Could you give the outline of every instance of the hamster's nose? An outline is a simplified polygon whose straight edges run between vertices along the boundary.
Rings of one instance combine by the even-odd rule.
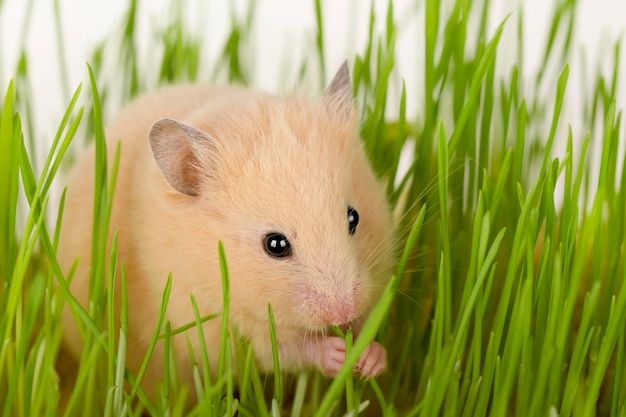
[[[357,309],[353,305],[347,304],[342,305],[338,305],[335,309],[326,311],[323,316],[323,320],[327,322],[331,325],[335,325],[339,326],[350,322],[354,320],[358,315]]]
[[[356,299],[354,296],[350,297],[346,296],[330,297],[327,304],[321,309],[321,316],[324,321],[331,325],[341,325],[352,321],[358,317],[358,309]]]
[[[327,288],[313,287],[308,287],[304,292],[304,302],[306,309],[315,321],[320,321],[328,325],[341,325],[355,320],[359,315],[360,308],[359,303],[359,291],[357,287],[349,288],[335,288],[331,290]]]

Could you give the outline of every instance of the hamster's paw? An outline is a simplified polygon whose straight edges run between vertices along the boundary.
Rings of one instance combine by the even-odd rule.
[[[321,340],[321,356],[318,365],[318,367],[323,374],[330,377],[335,377],[341,368],[345,361],[345,343],[344,339],[337,337],[328,337]]]
[[[345,342],[343,338],[337,337],[326,337],[321,342],[321,355],[318,363],[318,367],[322,373],[330,377],[335,377],[345,362]],[[360,357],[354,368],[354,372],[359,374],[366,378],[372,378],[378,376],[385,370],[387,365],[386,356],[386,350],[378,343],[372,341]]]
[[[362,375],[365,378],[373,378],[385,371],[387,364],[385,348],[376,342],[372,342],[361,355],[355,367],[355,371]]]

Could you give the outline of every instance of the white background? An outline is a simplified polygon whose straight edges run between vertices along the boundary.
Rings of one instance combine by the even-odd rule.
[[[36,96],[39,140],[46,141],[55,129],[67,103],[61,93],[54,25],[53,0],[35,0],[30,31],[25,39],[21,36],[27,0],[3,0],[0,7],[0,87],[2,95],[15,67],[22,41],[26,43],[33,90]],[[314,0],[259,0],[255,26],[255,77],[252,82],[257,87],[276,92],[293,89],[293,85],[285,81],[285,64],[295,65],[312,49],[315,27]],[[612,69],[613,46],[616,39],[623,39],[626,26],[626,0],[579,0],[576,23],[575,51],[570,64],[569,103],[581,101],[577,90],[581,84],[581,51],[585,50],[588,70],[591,74],[598,68],[608,75]],[[71,91],[86,78],[87,72],[85,64],[95,44],[117,28],[127,7],[127,0],[90,1],[84,0],[60,0]],[[395,17],[400,35],[397,44],[397,69],[394,75],[398,86],[401,76],[407,83],[409,114],[419,114],[422,97],[420,87],[422,80],[424,1],[394,0]],[[323,2],[328,78],[346,56],[362,51],[366,41],[370,2],[358,0],[327,0]],[[490,35],[505,16],[513,12],[505,29],[503,44],[513,44],[516,36],[517,11],[523,6],[525,21],[525,47],[526,76],[534,74],[541,59],[555,2],[536,0],[492,0],[489,28]],[[187,2],[202,5],[191,19],[194,24],[203,27],[208,36],[205,43],[212,58],[218,53],[230,24],[230,9],[233,3],[238,10],[244,10],[248,1],[213,1]],[[149,25],[163,23],[169,12],[169,0],[140,1],[139,33],[144,41],[150,32]],[[498,52],[498,65],[507,73],[516,52],[500,48]],[[387,0],[374,0],[379,18],[377,32],[382,32],[387,4]],[[623,105],[625,72],[622,71],[618,108]],[[626,68],[624,60],[622,53],[622,69]]]

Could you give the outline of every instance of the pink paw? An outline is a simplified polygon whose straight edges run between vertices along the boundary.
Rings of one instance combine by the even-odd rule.
[[[344,363],[345,359],[345,343],[344,339],[337,337],[328,337],[321,340],[320,344],[321,354],[321,360],[319,366],[321,372],[330,377],[335,377]]]
[[[330,377],[335,377],[345,362],[345,343],[344,339],[337,337],[329,337],[323,339],[320,344],[321,354],[321,358],[318,366],[321,372]],[[362,354],[354,368],[354,372],[360,374],[366,378],[370,378],[380,375],[386,368],[386,350],[379,344],[373,341]]]
[[[387,366],[386,355],[386,350],[381,345],[376,342],[372,342],[362,354],[355,366],[355,371],[359,373],[366,378],[372,378],[377,376],[384,372]]]

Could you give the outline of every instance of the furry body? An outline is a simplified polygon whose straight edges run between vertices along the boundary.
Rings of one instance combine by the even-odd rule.
[[[195,295],[202,316],[222,311],[222,291],[217,249],[219,239],[223,242],[230,271],[230,324],[251,342],[259,367],[268,372],[273,368],[266,303],[272,303],[278,337],[281,369],[290,371],[312,366],[331,376],[337,373],[344,360],[344,341],[327,335],[332,324],[358,327],[388,281],[393,261],[390,241],[391,217],[383,191],[368,163],[358,135],[358,119],[352,103],[351,88],[345,63],[321,99],[313,100],[297,96],[281,98],[245,89],[190,86],[170,87],[136,100],[120,113],[105,130],[110,161],[119,139],[123,143],[109,236],[118,229],[118,264],[125,264],[129,305],[127,367],[137,373],[157,321],[162,294],[168,275],[172,271],[173,284],[166,318],[174,329],[195,320],[189,294]],[[82,257],[70,290],[84,306],[87,302],[93,197],[94,148],[90,148],[71,171],[58,256],[65,272],[78,255]],[[386,364],[384,349],[374,341],[354,369],[369,378],[383,371]],[[172,343],[181,379],[192,383],[191,367],[185,334],[173,336]],[[270,257],[264,248],[264,236],[276,230],[288,238],[294,253],[284,258]],[[220,319],[203,324],[211,370],[217,370]],[[71,313],[64,311],[65,343],[77,358],[82,346]],[[155,382],[163,373],[162,346],[159,342],[143,386],[152,395]],[[359,222],[353,235],[348,230],[346,207],[354,207],[359,212]],[[198,358],[197,330],[187,331]]]

